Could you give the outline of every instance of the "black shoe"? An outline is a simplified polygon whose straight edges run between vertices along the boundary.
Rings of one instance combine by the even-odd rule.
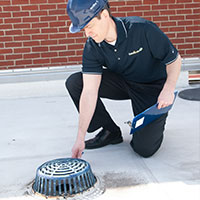
[[[117,144],[123,142],[123,139],[121,135],[121,131],[115,132],[111,133],[110,131],[103,129],[95,136],[95,137],[89,140],[85,141],[85,149],[93,149],[98,148],[111,144]]]

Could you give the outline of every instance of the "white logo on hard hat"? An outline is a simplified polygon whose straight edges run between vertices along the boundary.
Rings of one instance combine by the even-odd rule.
[[[98,4],[98,0],[90,7],[90,10],[94,9],[94,7]]]

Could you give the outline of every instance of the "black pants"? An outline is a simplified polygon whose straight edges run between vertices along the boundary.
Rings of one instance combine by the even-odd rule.
[[[98,99],[96,108],[92,119],[87,132],[92,132],[102,127],[112,130],[119,128],[114,122],[105,108],[103,103],[100,98],[106,98],[116,100],[125,100],[130,99],[132,104],[133,113],[136,115],[142,112],[149,107],[156,103],[161,90],[162,90],[165,80],[162,80],[151,83],[138,83],[129,81],[125,81],[121,76],[108,70],[104,70],[102,76],[102,80],[100,85]],[[167,113],[150,124],[134,133],[132,140],[130,144],[135,152],[144,157],[148,157],[154,154],[159,148],[162,142],[165,123],[167,115]],[[82,73],[78,71],[78,73],[73,74],[67,79],[66,83],[66,87],[78,111],[79,109],[79,101],[83,86]]]

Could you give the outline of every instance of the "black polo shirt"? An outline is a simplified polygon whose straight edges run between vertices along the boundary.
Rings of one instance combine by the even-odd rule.
[[[87,42],[86,42],[83,54],[83,62],[82,73],[101,74],[104,67],[116,73],[120,74],[128,81],[141,82],[146,83],[151,82],[162,79],[166,79],[166,65],[167,65],[175,61],[178,55],[178,51],[176,49],[172,44],[166,35],[159,29],[157,25],[150,21],[137,17],[115,18],[113,16],[113,20],[115,21],[117,29],[117,40],[114,46],[104,41],[100,43],[96,43],[92,38],[88,38]]]

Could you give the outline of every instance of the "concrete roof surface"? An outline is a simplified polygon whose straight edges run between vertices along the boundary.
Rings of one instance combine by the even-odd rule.
[[[133,118],[130,103],[129,101],[116,101],[104,100],[106,106],[116,122],[119,124],[123,133],[124,142],[117,145],[109,145],[103,148],[92,150],[86,150],[82,158],[90,163],[93,173],[104,182],[106,189],[105,193],[97,198],[104,200],[128,199],[143,200],[151,199],[156,200],[200,200],[200,102],[183,100],[178,97],[172,110],[171,110],[168,118],[162,146],[156,154],[149,158],[143,158],[134,153],[129,144],[131,139],[129,126],[123,123]],[[65,88],[65,80],[42,81],[32,82],[8,83],[0,85],[0,122],[1,126],[0,153],[0,200],[12,200],[35,199],[27,194],[27,188],[34,179],[36,174],[36,168],[46,161],[58,158],[70,157],[72,147],[76,137],[78,118],[78,114]],[[177,87],[178,91],[192,87],[187,84],[187,72],[182,72]],[[86,138],[91,138],[97,133],[87,134]]]

